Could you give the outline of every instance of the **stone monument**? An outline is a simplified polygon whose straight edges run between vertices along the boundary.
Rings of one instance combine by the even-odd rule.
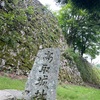
[[[29,75],[28,80],[26,84],[25,93],[25,100],[56,100],[56,89],[58,78],[59,69],[60,63],[60,50],[57,48],[45,48],[47,49],[39,50],[39,51],[36,58],[32,69]]]

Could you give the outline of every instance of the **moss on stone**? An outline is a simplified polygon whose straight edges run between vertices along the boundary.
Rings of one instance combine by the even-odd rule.
[[[0,26],[2,26],[0,29],[0,56],[1,62],[3,58],[6,62],[4,63],[7,65],[5,65],[8,69],[8,66],[14,67],[15,69],[19,68],[23,70],[26,70],[31,69],[32,66],[36,55],[39,49],[39,47],[41,44],[43,48],[50,47],[57,47],[59,44],[60,30],[56,19],[52,14],[51,12],[46,9],[46,7],[45,7],[36,0],[29,0],[25,2],[22,1],[24,0],[13,0],[12,2],[8,2],[8,0],[6,0],[5,3],[6,3],[5,7],[7,10],[6,12],[4,9],[0,9]],[[4,17],[4,19],[1,18]],[[3,30],[2,28],[3,26]]]

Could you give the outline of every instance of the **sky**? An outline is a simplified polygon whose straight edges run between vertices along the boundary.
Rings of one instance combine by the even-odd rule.
[[[98,64],[99,63],[100,65],[100,55],[96,57],[97,58],[93,60],[93,63]]]
[[[92,60],[92,64],[96,65],[99,64],[100,64],[100,55],[98,56],[96,56],[96,58]],[[84,55],[84,59],[85,57],[91,64],[91,57],[84,54],[83,57]],[[87,56],[89,58],[86,58]]]
[[[44,5],[49,5],[51,10],[52,10],[56,11],[60,9],[60,7],[56,4],[54,0],[38,0]],[[99,63],[100,65],[100,55],[98,56],[94,59],[93,59],[92,63],[94,64],[98,64]],[[91,62],[89,55],[87,60],[90,62]]]
[[[49,5],[51,10],[55,10],[55,11],[60,9],[59,6],[57,6],[56,2],[53,0],[38,0],[44,5]]]

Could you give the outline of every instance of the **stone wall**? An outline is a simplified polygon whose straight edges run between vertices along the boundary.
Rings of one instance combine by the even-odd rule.
[[[6,5],[5,5],[5,8],[7,10],[7,12],[4,9],[0,9],[1,14],[3,17],[4,13],[7,14],[8,17],[8,14],[9,14],[10,17],[10,13],[9,12],[14,13],[14,11],[12,11],[16,9],[16,10],[18,9],[22,11],[26,11],[27,12],[28,11],[28,9],[31,9],[32,10],[33,9],[33,13],[31,12],[32,14],[29,14],[27,15],[27,13],[25,14],[26,22],[22,26],[21,23],[18,23],[18,25],[16,23],[19,21],[13,20],[16,21],[16,23],[12,24],[12,26],[13,28],[11,28],[11,26],[6,30],[7,27],[4,26],[2,25],[2,27],[4,27],[5,29],[4,30],[0,30],[0,70],[5,70],[5,71],[8,70],[10,72],[18,72],[19,75],[21,70],[26,72],[26,71],[31,69],[35,59],[35,57],[39,49],[39,46],[40,48],[58,47],[59,44],[60,33],[61,33],[60,27],[59,29],[58,23],[55,17],[53,15],[49,10],[47,10],[47,8],[42,5],[38,0],[25,0],[23,1],[23,0],[20,0],[18,2],[15,2],[15,0],[12,0],[12,1],[8,2],[8,0],[6,0]],[[9,26],[9,22],[8,23],[6,23],[6,18],[4,23]],[[18,13],[19,15],[22,15],[22,14]],[[16,24],[15,27],[13,27],[14,26],[14,24]],[[9,41],[7,41],[7,38]],[[15,8],[13,9],[13,7]],[[2,19],[0,19],[2,21]],[[11,7],[11,8],[8,8]],[[16,33],[15,30],[16,30]],[[10,20],[10,18],[9,19]]]
[[[60,68],[59,78],[61,82],[68,83],[76,84],[81,85],[83,84],[83,81],[79,71],[78,70],[76,65],[73,59],[70,55],[66,53],[66,54],[63,55],[62,53],[61,67]]]

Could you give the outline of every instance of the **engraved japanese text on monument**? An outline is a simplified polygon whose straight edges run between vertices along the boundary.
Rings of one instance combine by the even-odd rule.
[[[49,48],[41,50],[38,53],[36,58],[32,69],[28,78],[28,80],[26,86],[25,93],[26,91],[26,99],[29,100],[55,100],[56,98],[56,88],[58,76],[60,61],[60,53],[59,49]]]

